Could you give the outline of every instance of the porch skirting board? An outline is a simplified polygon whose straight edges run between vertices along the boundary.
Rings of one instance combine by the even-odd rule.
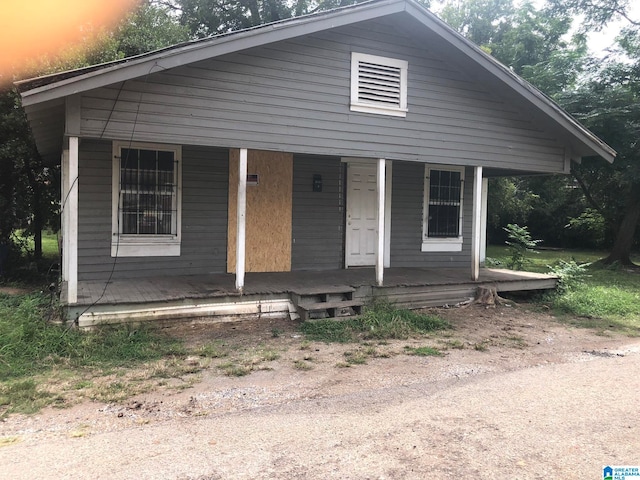
[[[111,309],[99,308],[84,312],[77,312],[73,317],[77,317],[77,327],[85,329],[95,327],[100,325],[125,323],[130,322],[134,323],[151,321],[158,325],[187,320],[191,322],[199,321],[213,323],[246,319],[287,318],[297,319],[296,308],[288,297],[280,299],[259,299],[229,302],[197,303],[190,305],[143,304],[139,305],[120,305]]]

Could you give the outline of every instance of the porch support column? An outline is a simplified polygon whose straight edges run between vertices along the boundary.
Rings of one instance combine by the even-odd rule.
[[[65,212],[63,217],[66,221],[66,228],[63,234],[64,238],[63,245],[67,248],[63,253],[63,260],[66,265],[67,280],[67,303],[72,304],[77,303],[78,293],[78,173],[79,141],[77,136],[69,136],[69,148],[67,168],[65,179],[65,185],[68,190],[66,193],[66,201],[64,207]]]
[[[471,265],[471,279],[476,282],[479,278],[480,258],[481,253],[482,207],[482,184],[483,166],[474,166],[473,191],[472,207],[473,209],[472,220]]]
[[[377,239],[376,262],[376,281],[379,286],[383,286],[385,249],[385,204],[386,182],[386,159],[378,159],[377,170],[377,218],[378,222],[377,227]]]
[[[239,292],[243,292],[245,276],[245,254],[246,224],[246,189],[247,167],[247,148],[241,148],[239,153],[238,172],[237,207],[237,223],[236,246],[236,288]]]
[[[482,199],[481,222],[481,229],[480,233],[481,237],[480,252],[480,264],[483,265],[486,260],[487,232],[488,210],[488,178],[483,178],[482,183]]]

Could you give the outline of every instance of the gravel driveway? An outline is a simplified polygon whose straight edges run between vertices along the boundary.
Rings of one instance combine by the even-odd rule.
[[[521,479],[601,479],[603,465],[640,465],[640,344],[637,339],[612,336],[605,337],[539,319],[522,318],[493,320],[496,331],[511,322],[509,334],[526,335],[527,348],[495,347],[488,352],[454,348],[441,358],[406,356],[373,359],[365,365],[339,369],[329,364],[311,371],[298,371],[282,365],[241,378],[207,377],[193,389],[182,393],[151,393],[122,404],[85,403],[66,410],[50,410],[32,417],[14,416],[0,424],[0,437],[6,440],[0,448],[0,478],[5,479],[352,479],[498,478]]]

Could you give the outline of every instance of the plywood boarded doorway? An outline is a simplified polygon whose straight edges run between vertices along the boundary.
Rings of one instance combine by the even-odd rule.
[[[247,186],[246,236],[246,272],[274,272],[291,270],[292,193],[293,175],[293,155],[288,153],[253,150],[248,150],[247,175],[257,175],[257,184]],[[230,151],[229,174],[228,231],[227,268],[228,273],[235,273],[236,257],[236,239],[238,170],[239,150],[234,148]]]

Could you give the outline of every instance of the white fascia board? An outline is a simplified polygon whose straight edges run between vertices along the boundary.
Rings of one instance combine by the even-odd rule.
[[[139,58],[133,57],[130,61],[119,63],[81,75],[32,89],[21,93],[23,106],[27,106],[125,81],[168,69],[271,43],[368,20],[404,11],[406,0],[389,0],[384,2],[374,2],[350,6],[335,12],[317,16],[301,17],[256,27],[255,28],[205,40],[201,40],[170,50],[165,49],[153,54],[145,54]],[[15,84],[27,83],[30,79]]]

